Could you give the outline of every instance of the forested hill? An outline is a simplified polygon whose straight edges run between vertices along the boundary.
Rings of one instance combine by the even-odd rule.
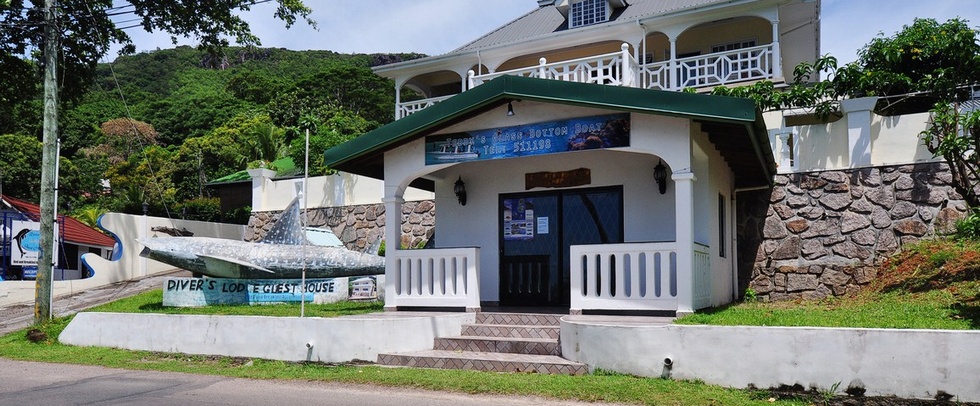
[[[81,216],[109,210],[141,214],[143,201],[149,202],[151,214],[190,212],[203,220],[216,220],[233,214],[217,212],[217,204],[204,184],[244,168],[288,156],[301,163],[303,155],[301,132],[311,130],[311,172],[321,172],[322,150],[394,120],[394,83],[372,73],[369,67],[423,57],[419,54],[341,54],[328,51],[296,51],[268,48],[229,48],[220,56],[212,56],[196,48],[180,47],[119,57],[111,64],[101,64],[88,93],[64,100],[60,118],[62,210],[70,208]],[[12,124],[0,127],[0,169],[4,193],[37,202],[39,192],[41,113],[39,92],[37,99],[15,106],[2,106],[17,112]],[[108,178],[111,188],[106,190],[100,180]]]

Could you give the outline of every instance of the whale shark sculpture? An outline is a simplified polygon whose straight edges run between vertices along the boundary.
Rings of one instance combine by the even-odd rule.
[[[299,279],[305,268],[306,278],[326,278],[384,274],[384,258],[367,252],[363,253],[350,250],[343,247],[328,247],[309,244],[301,224],[298,199],[294,199],[262,240],[258,243],[206,237],[157,237],[136,239],[144,248],[139,255],[196,273],[218,278],[263,279]]]

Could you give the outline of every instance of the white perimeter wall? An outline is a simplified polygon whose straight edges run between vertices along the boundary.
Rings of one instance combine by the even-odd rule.
[[[74,293],[84,290],[171,270],[172,266],[138,256],[143,248],[135,239],[143,236],[166,235],[150,231],[153,227],[160,226],[186,229],[201,237],[212,237],[243,240],[244,226],[240,225],[213,223],[114,213],[107,213],[100,218],[99,223],[101,227],[115,234],[122,245],[112,254],[119,259],[111,261],[90,253],[82,255],[82,261],[93,268],[94,276],[84,279],[53,281],[52,290],[53,296]],[[34,301],[36,281],[1,281],[0,286],[0,305]]]
[[[779,168],[779,173],[833,170],[860,167],[898,165],[942,160],[934,157],[922,143],[920,133],[928,128],[929,113],[920,113],[895,116],[883,116],[871,113],[869,127],[871,151],[871,164],[852,164],[849,150],[848,115],[834,122],[790,127],[784,127],[783,111],[774,111],[763,114],[770,133],[770,141],[777,164],[781,162],[782,146],[775,133],[793,131],[796,151],[796,165],[795,169]]]
[[[844,329],[789,327],[732,327],[675,325],[657,326],[610,326],[562,319],[561,342],[564,357],[597,368],[650,377],[669,376],[674,379],[699,379],[711,384],[743,388],[753,385],[760,388],[799,384],[808,389],[830,390],[838,381],[840,392],[853,385],[863,386],[868,396],[894,395],[905,398],[933,398],[940,390],[952,395],[955,401],[980,402],[980,351],[976,351],[980,336],[980,331],[907,330],[891,329]],[[673,367],[667,371],[663,365],[666,358],[672,359]]]
[[[381,203],[384,190],[384,181],[343,172],[339,172],[333,175],[312,177],[308,179],[309,185],[308,208],[338,207],[345,206],[376,204]],[[253,178],[252,201],[252,212],[263,211],[282,211],[297,195],[297,184],[302,185],[304,178],[273,180],[267,177]],[[414,188],[408,188],[404,197],[407,201],[429,200],[433,198],[433,193]],[[268,176],[275,172],[269,171]],[[260,172],[252,170],[257,174]]]
[[[297,317],[174,315],[83,312],[78,314],[59,336],[59,341],[70,345],[111,347],[123,349],[257,358],[290,361],[345,362],[356,360],[376,361],[378,353],[431,350],[435,337],[459,335],[463,324],[475,323],[475,313],[415,314],[405,312],[381,313],[333,318]]]

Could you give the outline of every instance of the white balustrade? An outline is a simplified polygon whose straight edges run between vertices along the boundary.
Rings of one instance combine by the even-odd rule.
[[[570,307],[573,311],[585,309],[620,310],[677,310],[677,244],[672,242],[665,243],[633,243],[571,246],[570,251],[570,288],[571,294]]]
[[[772,45],[767,45],[759,46],[686,58],[677,59],[677,78],[680,82],[675,84],[677,88],[717,86],[752,80],[772,79]]]
[[[645,64],[641,69],[640,73],[642,77],[643,88],[659,90],[669,90],[672,88],[671,83],[670,66],[670,62],[657,62]]]
[[[622,50],[612,53],[552,63],[548,63],[545,58],[540,58],[538,66],[529,67],[478,75],[472,75],[469,79],[469,87],[473,88],[502,75],[512,75],[584,83],[591,83],[621,86],[634,86],[633,78],[637,76],[634,71],[640,66],[628,51],[628,44],[622,44]]]
[[[399,119],[415,113],[453,96],[455,95],[451,95],[447,96],[443,96],[398,103],[397,106],[398,117],[395,119]]]
[[[694,243],[694,253],[692,275],[694,309],[698,309],[711,306],[711,264],[709,247],[698,243]]]
[[[673,242],[660,243],[633,243],[571,246],[570,261],[571,292],[570,305],[571,311],[599,310],[677,311],[678,278],[692,278],[696,308],[707,307],[710,303],[710,259],[708,247],[695,243],[694,268],[688,272],[677,269],[677,244]]]
[[[774,59],[773,44],[665,61],[640,64],[629,51],[629,45],[624,43],[620,51],[601,55],[550,63],[542,56],[538,65],[515,69],[478,75],[469,70],[467,77],[468,88],[471,89],[500,76],[509,75],[585,83],[601,84],[663,90],[679,90],[690,87],[694,88],[711,87],[774,78]],[[446,96],[398,104],[398,118],[405,117],[451,96]]]
[[[478,310],[480,306],[479,287],[479,248],[454,248],[444,249],[399,250],[386,253],[390,257],[387,262],[385,299],[387,308],[408,307],[463,307],[470,311]]]

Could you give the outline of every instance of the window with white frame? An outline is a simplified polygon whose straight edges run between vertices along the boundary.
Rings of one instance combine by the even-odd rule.
[[[609,6],[607,0],[576,0],[570,5],[569,22],[570,28],[586,26],[607,21],[609,17]]]

